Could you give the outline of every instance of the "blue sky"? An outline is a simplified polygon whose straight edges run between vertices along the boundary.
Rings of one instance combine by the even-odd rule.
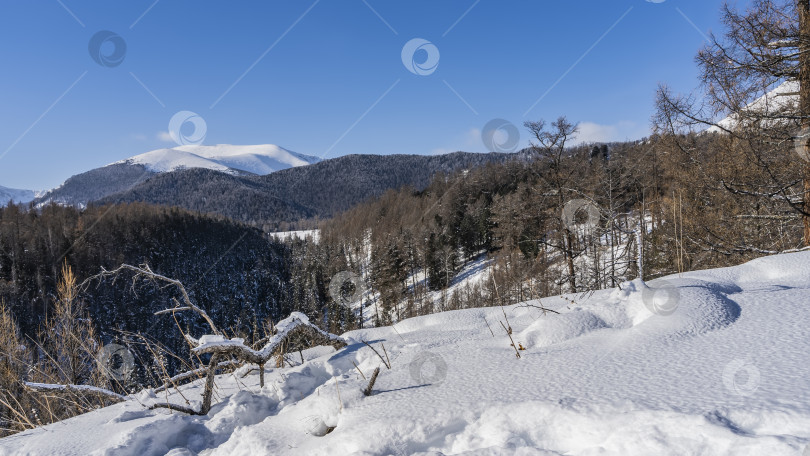
[[[112,2],[68,0],[1,1],[0,23],[0,186],[47,190],[74,174],[154,149],[177,146],[168,133],[169,120],[179,111],[192,111],[205,120],[205,144],[276,144],[301,153],[329,158],[347,154],[440,153],[458,150],[485,152],[481,131],[491,119],[502,118],[519,127],[519,147],[529,144],[523,121],[555,118],[562,114],[581,124],[581,141],[635,139],[648,133],[656,86],[661,81],[682,92],[697,86],[694,56],[709,29],[719,33],[719,0],[668,0],[658,3],[642,0],[458,0],[452,1],[316,0],[233,2],[174,0]],[[106,29],[127,45],[122,61],[116,66],[96,63],[89,53],[91,37]],[[427,75],[414,74],[403,64],[402,47],[416,37],[435,45],[416,51],[412,60],[418,66],[438,49],[438,65]],[[107,56],[117,49],[109,39],[95,55]],[[183,135],[194,130],[186,123]]]

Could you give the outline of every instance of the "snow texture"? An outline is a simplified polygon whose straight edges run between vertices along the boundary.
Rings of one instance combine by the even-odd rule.
[[[499,321],[504,319],[501,308],[468,309],[406,319],[393,326],[358,330],[342,335],[350,344],[345,348],[319,347],[303,351],[304,363],[286,368],[266,368],[266,387],[259,388],[258,372],[241,371],[217,377],[215,403],[207,416],[191,416],[146,408],[156,402],[183,403],[184,398],[172,390],[158,396],[146,390],[126,402],[0,440],[0,455],[432,455],[810,455],[810,344],[806,323],[810,318],[810,251],[761,258],[737,267],[686,273],[649,281],[625,282],[618,289],[543,299],[543,305],[562,314],[546,313],[531,307],[505,307],[515,340],[526,348],[519,359]],[[361,340],[386,348],[393,368],[382,368],[371,396],[362,395],[370,374],[382,362]],[[193,407],[199,405],[203,382],[196,381],[181,388]],[[233,343],[225,339],[203,338],[204,343]],[[292,318],[279,326],[279,333],[295,324]],[[483,318],[487,318],[496,334],[492,336]]]

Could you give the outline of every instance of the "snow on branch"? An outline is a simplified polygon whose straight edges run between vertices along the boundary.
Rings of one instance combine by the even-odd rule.
[[[36,383],[32,382],[25,382],[24,384],[27,389],[35,392],[48,393],[68,392],[82,394],[98,394],[117,401],[125,401],[130,400],[124,396],[109,390],[89,385],[57,384]]]
[[[255,350],[245,345],[244,340],[240,338],[228,339],[220,335],[205,335],[198,339],[186,338],[197,345],[191,352],[198,355],[209,353],[234,356],[241,360],[260,365],[265,364],[272,356],[276,355],[279,348],[298,333],[308,336],[318,344],[331,345],[338,349],[346,346],[345,340],[339,336],[324,331],[311,323],[306,315],[299,312],[293,312],[290,316],[278,323],[275,327],[276,332],[261,349]]]
[[[184,333],[185,338],[194,346],[191,351],[194,355],[211,354],[208,367],[177,376],[167,382],[178,381],[206,372],[206,382],[203,395],[203,401],[199,411],[180,405],[169,403],[154,404],[151,409],[164,408],[194,415],[206,415],[210,410],[214,384],[214,374],[220,368],[230,366],[234,360],[220,364],[219,360],[225,358],[235,358],[239,361],[260,365],[260,386],[264,386],[264,366],[271,357],[282,355],[285,349],[295,345],[301,348],[305,346],[330,345],[338,349],[347,345],[344,339],[339,336],[326,332],[312,324],[306,316],[299,312],[293,312],[290,316],[279,322],[275,327],[275,332],[261,349],[255,350],[245,345],[243,338],[229,339],[220,334],[205,335],[197,339]]]

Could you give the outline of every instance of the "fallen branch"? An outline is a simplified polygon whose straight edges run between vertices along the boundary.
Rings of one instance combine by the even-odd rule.
[[[129,400],[127,397],[106,389],[89,385],[57,384],[52,384],[25,382],[25,387],[31,391],[42,393],[69,392],[79,394],[98,394],[117,401],[120,402]]]
[[[184,372],[166,380],[162,386],[155,388],[154,392],[157,393],[161,392],[173,386],[178,387],[177,383],[196,377],[198,378],[209,371],[209,367],[205,366],[191,371]],[[241,361],[233,360],[223,362],[219,363],[216,367],[217,370],[241,365]]]
[[[331,345],[337,349],[346,346],[346,342],[340,337],[326,332],[311,324],[304,314],[294,311],[289,317],[279,322],[276,326],[278,332],[270,338],[265,346],[259,350],[255,350],[245,345],[244,340],[239,338],[229,339],[216,335],[207,335],[197,339],[187,335],[188,340],[197,347],[192,349],[192,353],[198,355],[210,353],[217,353],[224,356],[231,356],[247,362],[259,365],[263,365],[272,357],[276,355],[277,349],[281,347],[294,332],[303,331],[310,333],[313,339],[322,341],[324,345]]]
[[[207,369],[207,374],[205,388],[203,394],[203,399],[201,407],[199,411],[180,405],[168,403],[160,403],[152,405],[149,409],[152,410],[159,408],[164,408],[192,415],[207,415],[211,407],[211,401],[213,393],[214,380],[216,371],[216,367],[218,364],[218,354],[214,353],[212,356]]]
[[[556,314],[560,314],[560,312],[551,309],[545,308],[540,300],[537,301],[540,302],[540,305],[536,305],[526,302],[521,305],[517,306],[519,308],[535,308],[541,310],[544,314],[547,312],[551,312]]]

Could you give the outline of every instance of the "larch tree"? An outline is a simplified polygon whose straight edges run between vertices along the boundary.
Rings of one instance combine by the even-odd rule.
[[[742,12],[727,2],[722,6],[721,17],[726,30],[721,40],[712,34],[709,42],[697,55],[703,94],[690,96],[673,95],[664,85],[658,91],[656,126],[665,133],[680,133],[706,129],[727,135],[729,156],[737,158],[749,168],[738,167],[739,173],[719,174],[722,186],[742,198],[778,198],[788,207],[790,212],[801,217],[803,244],[810,247],[810,53],[810,0],[755,0]],[[761,217],[779,217],[774,214],[766,214]]]

